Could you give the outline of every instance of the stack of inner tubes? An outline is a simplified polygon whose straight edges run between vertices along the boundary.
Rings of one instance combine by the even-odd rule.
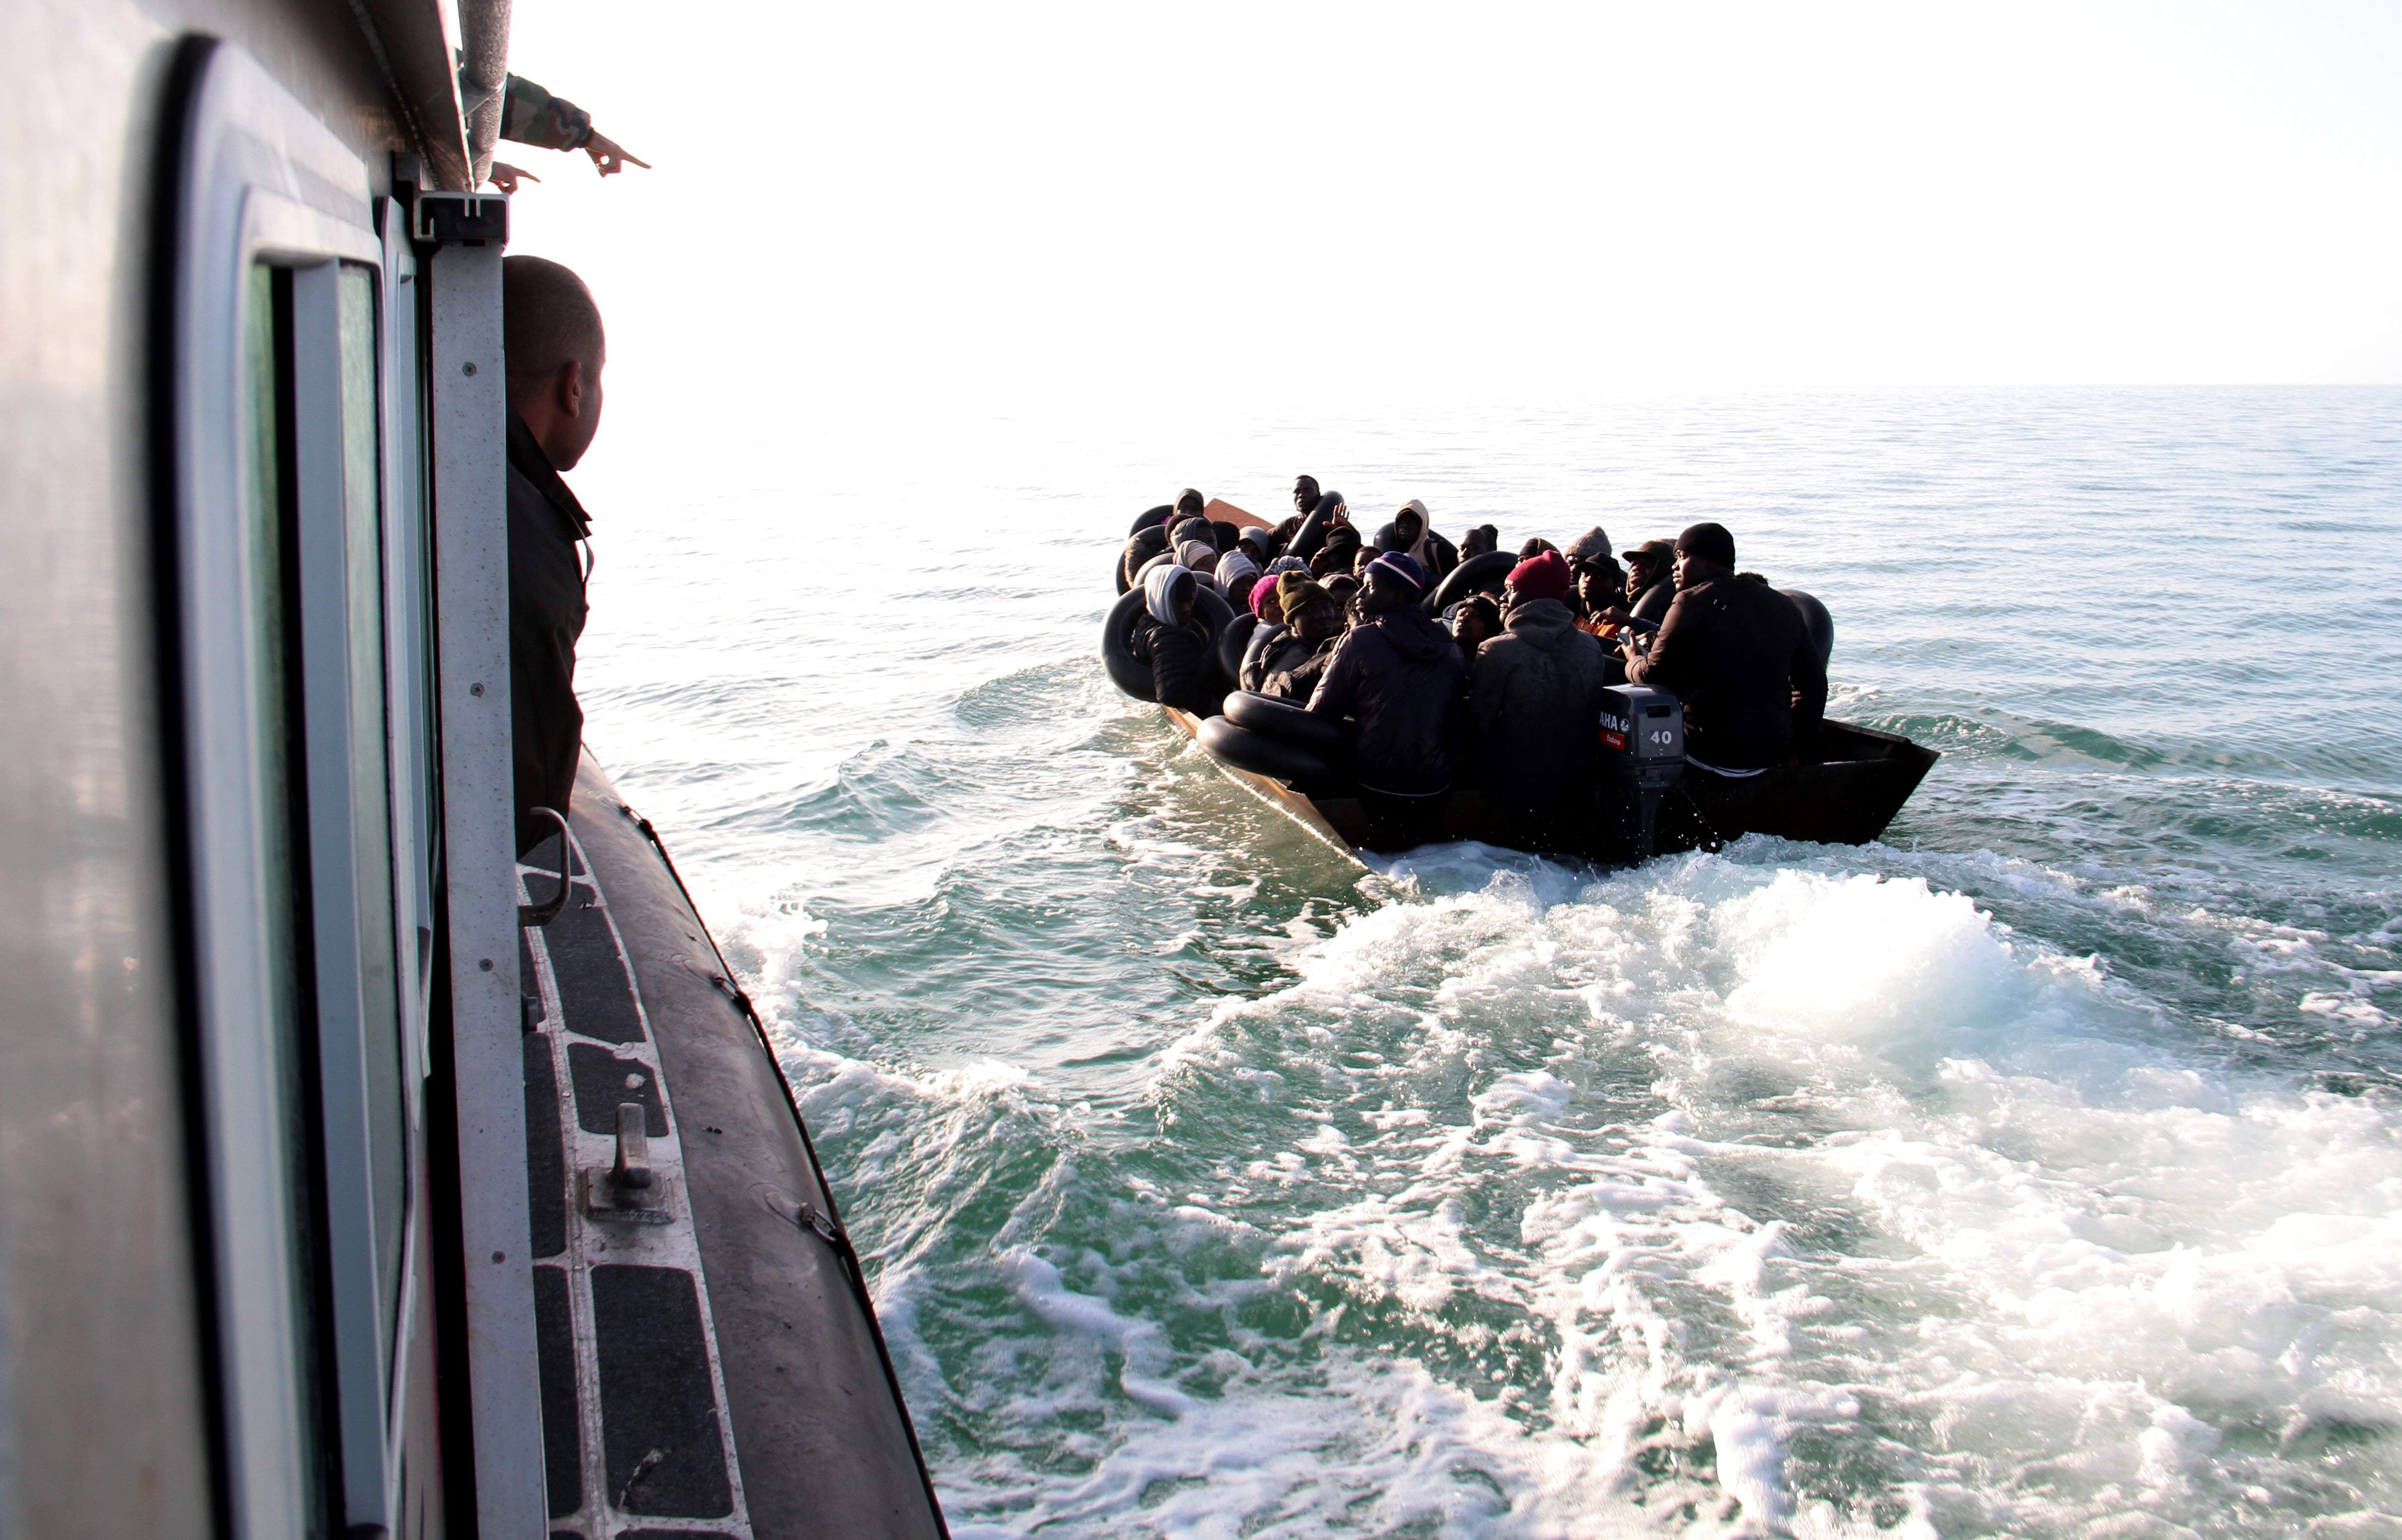
[[[1425,602],[1425,608],[1438,615],[1475,592],[1489,590],[1498,592],[1504,584],[1517,559],[1511,552],[1495,551],[1480,554],[1461,563],[1443,578]]]
[[[1348,779],[1342,767],[1348,763],[1350,749],[1346,723],[1331,717],[1314,714],[1291,702],[1250,692],[1236,691],[1226,697],[1223,713],[1202,722],[1196,736],[1203,748],[1222,763],[1275,778],[1305,794],[1318,795],[1343,791]]]

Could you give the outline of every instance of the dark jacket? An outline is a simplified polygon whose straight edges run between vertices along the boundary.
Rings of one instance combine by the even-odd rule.
[[[1215,710],[1220,698],[1211,680],[1213,661],[1210,639],[1198,622],[1180,626],[1163,624],[1146,615],[1134,628],[1129,639],[1129,650],[1135,660],[1151,666],[1156,702],[1206,715]]]
[[[1375,537],[1375,548],[1381,552],[1406,551],[1419,560],[1428,572],[1430,582],[1437,584],[1459,564],[1458,551],[1451,541],[1429,529],[1424,529],[1415,547],[1402,543],[1397,521],[1389,521],[1380,528]]]
[[[1568,543],[1561,553],[1571,570],[1572,584],[1567,602],[1581,619],[1588,616],[1572,577],[1579,569],[1587,565],[1594,566],[1603,575],[1605,590],[1613,604],[1623,591],[1625,575],[1622,568],[1610,551],[1610,543],[1604,529],[1596,526]]]
[[[1508,611],[1503,632],[1480,647],[1470,674],[1469,707],[1480,749],[1484,795],[1498,806],[1517,817],[1546,820],[1580,816],[1591,809],[1597,769],[1599,718],[1608,652],[1597,639],[1579,629],[1564,601],[1543,598],[1520,602]]]
[[[1656,625],[1663,621],[1677,593],[1673,578],[1667,578],[1654,584],[1630,604],[1630,612],[1637,619],[1649,621]]]
[[[1121,591],[1137,585],[1137,573],[1153,559],[1168,549],[1168,533],[1162,526],[1153,524],[1129,538],[1121,557]]]
[[[1315,714],[1356,719],[1359,732],[1354,762],[1356,777],[1364,788],[1405,796],[1433,794],[1449,789],[1452,776],[1452,745],[1464,667],[1453,638],[1418,606],[1410,603],[1351,629],[1337,644],[1307,708]]]
[[[1330,638],[1314,643],[1298,638],[1288,626],[1258,627],[1249,644],[1237,676],[1241,689],[1305,703],[1310,698],[1332,655],[1337,639]]]
[[[1726,576],[1683,589],[1673,602],[1647,657],[1628,666],[1629,682],[1671,688],[1683,702],[1690,752],[1710,763],[1732,769],[1777,764],[1797,748],[1814,749],[1828,687],[1824,668],[1798,609],[1784,595],[1759,581]]]
[[[589,518],[514,410],[508,424],[508,525],[510,678],[518,853],[528,853],[554,830],[547,820],[534,820],[530,810],[539,805],[568,815],[579,756],[583,716],[573,688],[577,645],[587,619],[586,570],[576,545],[589,534]]]

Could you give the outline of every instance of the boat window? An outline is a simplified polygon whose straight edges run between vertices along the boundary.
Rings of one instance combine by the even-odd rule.
[[[300,267],[253,266],[245,364],[253,420],[246,492],[262,803],[262,863],[270,882],[271,1010],[292,1189],[293,1232],[314,1280],[292,1304],[304,1341],[316,1345],[301,1357],[304,1399],[328,1406],[346,1490],[385,1463],[387,1396],[399,1322],[408,1163],[394,852],[386,626],[378,273],[362,264],[327,262]]]
[[[393,900],[390,747],[393,736],[386,694],[384,571],[379,390],[378,281],[372,268],[345,263],[338,279],[348,584],[353,838],[356,852],[366,1108],[365,1128],[376,1257],[380,1360],[390,1373],[394,1309],[398,1297],[407,1171],[398,969],[403,954]]]
[[[242,1532],[302,1534],[389,1532],[400,1517],[395,1409],[431,1406],[404,1342],[428,1320],[411,1188],[427,908],[421,885],[434,850],[421,817],[428,777],[424,543],[414,473],[421,438],[414,410],[390,394],[416,390],[417,332],[394,296],[367,169],[345,144],[236,47],[192,37],[180,49],[167,112],[173,211],[160,293],[171,402],[166,520],[175,568],[176,736],[181,746],[198,1100],[208,1161],[226,1498]]]
[[[294,611],[284,602],[296,573],[292,471],[294,382],[290,365],[291,289],[289,273],[262,263],[249,268],[243,305],[242,387],[249,423],[242,462],[240,540],[248,606],[253,773],[262,816],[257,824],[258,918],[266,955],[258,1024],[267,1041],[276,1080],[272,1134],[283,1147],[284,1169],[300,1174],[313,1169],[311,1066],[315,1060],[302,1030],[306,970],[304,883],[296,847],[303,816],[299,723],[293,708],[301,690]],[[296,1183],[287,1190],[285,1221],[304,1256],[313,1252],[315,1198],[312,1185]],[[323,1328],[316,1290],[307,1276],[290,1276],[288,1312],[302,1341],[314,1340]],[[312,1452],[314,1427],[299,1429],[306,1443],[294,1463],[295,1474],[311,1494],[320,1492],[320,1458]],[[302,1406],[315,1404],[323,1392],[314,1354],[302,1354],[295,1360]],[[303,1511],[316,1511],[324,1498],[304,1497]]]
[[[271,886],[269,1029],[275,1038],[288,1168],[303,1177],[292,1187],[293,1232],[315,1277],[292,1303],[303,1340],[318,1345],[301,1357],[304,1401],[329,1402],[347,1487],[384,1463],[384,1417],[398,1327],[408,1162],[393,832],[381,459],[378,274],[360,264],[323,263],[301,268],[252,268],[245,365],[252,419],[244,502],[252,597],[263,868]]]

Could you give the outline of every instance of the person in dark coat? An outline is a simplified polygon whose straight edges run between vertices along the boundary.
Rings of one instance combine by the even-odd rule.
[[[1663,620],[1676,593],[1674,542],[1656,538],[1621,554],[1628,566],[1624,585],[1625,606],[1631,618],[1657,625]]]
[[[1687,529],[1676,543],[1677,596],[1646,655],[1629,644],[1625,655],[1629,682],[1670,688],[1683,703],[1689,752],[1695,758],[1724,768],[1754,768],[1790,763],[1802,752],[1815,751],[1827,690],[1825,669],[1800,612],[1791,600],[1764,583],[1737,577],[1733,538],[1722,526],[1708,522]]]
[[[1237,681],[1243,689],[1282,699],[1305,703],[1314,691],[1343,629],[1341,612],[1332,597],[1306,574],[1288,573],[1278,575],[1277,606],[1291,617],[1289,624],[1259,626],[1247,647]]]
[[[1593,620],[1598,611],[1616,604],[1623,590],[1624,577],[1605,530],[1597,525],[1570,542],[1561,553],[1568,567],[1572,584],[1571,606],[1580,620]],[[1593,575],[1589,583],[1583,575],[1589,572]]]
[[[1544,552],[1513,569],[1504,594],[1503,631],[1479,648],[1470,675],[1468,703],[1482,765],[1482,791],[1488,801],[1513,820],[1522,842],[1547,849],[1577,845],[1595,818],[1599,717],[1610,654],[1601,642],[1580,628],[1567,605],[1568,569],[1559,553]]]
[[[1486,524],[1472,528],[1464,533],[1458,543],[1458,558],[1463,562],[1476,556],[1498,549],[1498,533],[1497,526]]]
[[[1308,558],[1314,574],[1321,578],[1352,571],[1362,545],[1357,527],[1346,522],[1335,524],[1326,530],[1322,545]]]
[[[1219,697],[1211,681],[1212,656],[1211,637],[1194,612],[1199,580],[1192,570],[1179,565],[1155,569],[1144,578],[1145,615],[1129,637],[1131,656],[1152,668],[1155,701],[1204,715],[1215,712]]]
[[[1144,565],[1170,549],[1169,533],[1163,525],[1155,524],[1146,527],[1130,537],[1122,554],[1120,575],[1122,590],[1135,586]]]
[[[586,582],[589,570],[576,547],[589,538],[590,519],[559,473],[576,466],[596,434],[601,412],[605,339],[600,312],[587,288],[570,268],[536,256],[512,255],[504,259],[504,361],[510,414],[507,427],[510,694],[517,849],[522,857],[555,830],[531,811],[542,806],[568,816],[580,753],[583,715],[573,689],[577,649],[588,612]]]
[[[1364,811],[1387,843],[1406,844],[1419,837],[1440,818],[1451,792],[1456,716],[1465,669],[1454,640],[1420,605],[1429,582],[1415,560],[1402,553],[1387,553],[1373,563],[1360,598],[1361,623],[1344,636],[1308,705],[1312,714],[1355,720],[1358,730],[1353,763]]]
[[[1461,650],[1464,662],[1470,664],[1482,643],[1501,633],[1502,624],[1499,608],[1489,595],[1480,592],[1470,596],[1454,606],[1450,617],[1452,634]]]

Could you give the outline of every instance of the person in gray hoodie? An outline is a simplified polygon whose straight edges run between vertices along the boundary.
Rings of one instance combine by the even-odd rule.
[[[1470,679],[1469,707],[1483,768],[1483,791],[1487,801],[1513,819],[1522,842],[1548,848],[1573,842],[1595,817],[1599,714],[1608,653],[1597,639],[1579,629],[1567,604],[1569,566],[1556,552],[1542,552],[1513,568],[1506,591],[1503,632],[1482,644]]]

